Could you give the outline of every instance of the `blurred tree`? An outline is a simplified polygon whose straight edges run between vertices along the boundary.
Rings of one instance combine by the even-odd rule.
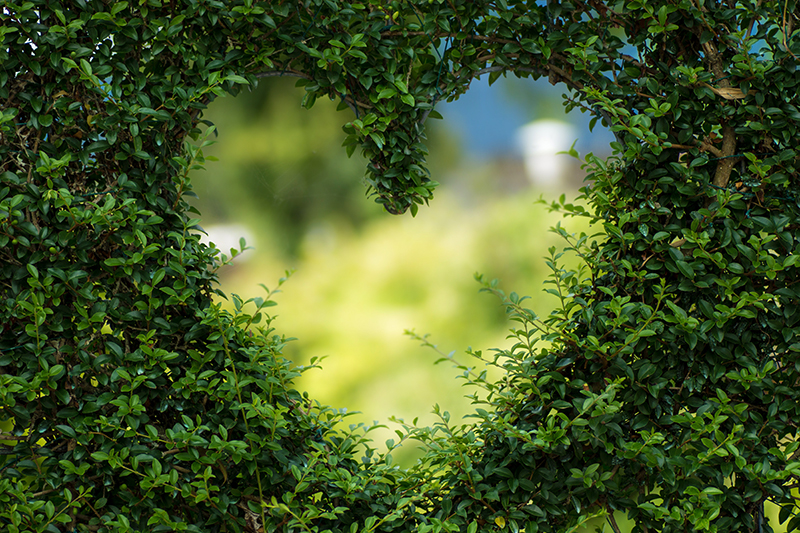
[[[325,99],[317,100],[312,113],[301,105],[304,92],[291,77],[261,79],[255,89],[242,91],[237,98],[216,99],[204,114],[204,118],[216,126],[215,143],[206,149],[207,156],[225,161],[224,165],[210,163],[207,171],[190,173],[198,197],[191,201],[203,215],[203,225],[235,221],[248,225],[270,242],[270,253],[278,252],[292,261],[303,238],[312,226],[327,221],[356,228],[382,211],[378,205],[364,201],[364,159],[357,153],[348,158],[341,146],[345,137],[341,129],[342,122],[354,118],[352,111],[341,103]],[[436,149],[430,163],[434,171],[452,168],[458,159],[458,146],[445,126],[438,121],[432,121],[431,140]]]
[[[299,105],[303,91],[294,88],[295,79],[263,79],[253,91],[245,91],[236,99],[220,99],[211,106],[205,117],[216,125],[223,141],[209,147],[207,154],[225,161],[225,165],[211,165],[209,173],[192,173],[199,198],[194,203],[204,215],[204,224],[236,220],[270,234],[273,251],[282,250],[292,256],[313,220],[335,217],[349,224],[358,225],[380,210],[363,199],[363,160],[356,155],[348,159],[341,148],[343,138],[340,123],[348,118],[337,113],[335,103],[323,100],[318,102],[314,114]],[[341,113],[353,114],[347,109]]]

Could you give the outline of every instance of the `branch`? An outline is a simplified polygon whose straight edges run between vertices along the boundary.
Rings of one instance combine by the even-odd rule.
[[[0,434],[0,440],[28,440],[30,436],[14,436],[9,434],[1,433]]]
[[[615,519],[614,514],[613,516],[614,510],[612,509],[607,509],[608,514],[607,517],[610,524],[615,533],[621,533],[621,531]]]
[[[427,36],[432,39],[451,38],[458,38],[458,34],[454,33],[436,33],[432,35],[422,31],[390,31],[379,34],[383,37],[396,37],[419,36]],[[474,35],[470,35],[462,39],[465,40],[473,40],[504,44],[520,44],[517,40],[497,38],[488,36]]]
[[[255,78],[274,77],[278,77],[287,76],[298,77],[312,81],[314,81],[312,77],[299,71],[294,70],[290,69],[278,71],[267,71],[259,73],[254,74]]]
[[[745,35],[745,40],[747,40],[750,36],[757,20],[759,19],[758,15],[755,15],[749,25],[747,31]],[[756,5],[756,10],[761,7],[762,0],[757,0]]]
[[[733,157],[736,152],[736,137],[734,128],[725,122],[722,126],[722,138],[723,140],[721,154],[717,156],[722,159],[718,162],[713,180],[713,184],[718,187],[723,188],[727,186],[732,170],[738,158]],[[702,45],[712,72],[721,88],[726,89],[731,89],[729,81],[725,75],[721,57],[713,43],[709,41]]]
[[[509,70],[512,71],[537,73],[540,76],[547,74],[552,84],[562,81],[569,87],[574,90],[579,91],[583,88],[583,84],[573,81],[567,72],[560,68],[554,65],[548,64],[546,69],[533,67],[522,67],[514,68],[498,65],[488,67],[475,71],[469,75],[470,79],[477,78],[484,74]],[[598,110],[609,126],[613,125],[610,115],[605,111],[601,109]],[[424,124],[433,108],[426,111],[420,120],[420,124]],[[618,132],[614,132],[615,139],[622,144],[623,139]],[[457,82],[465,78],[458,78]],[[588,100],[591,105],[593,100]]]
[[[647,68],[647,66],[643,64],[635,58],[627,54],[620,54],[619,57],[625,61],[629,62],[635,66],[641,68]]]
[[[297,77],[311,81],[313,81],[313,77],[302,72],[290,69],[284,69],[286,70],[274,71],[267,71],[254,74],[255,78],[276,77],[280,77],[284,76]],[[345,95],[339,94],[340,98],[348,105],[355,115],[358,115],[357,106],[366,109],[371,109],[372,106],[349,97]]]
[[[469,75],[469,79],[479,78],[484,74],[495,72],[500,72],[508,70],[513,70],[508,67],[497,65],[487,67],[473,72]],[[530,67],[522,67],[516,70],[527,72],[534,72],[543,75],[542,69],[537,69]],[[427,110],[420,119],[420,124],[424,124],[433,108]],[[467,76],[455,79],[457,84],[459,81],[467,79]]]
[[[721,159],[718,163],[714,177],[713,184],[718,187],[722,188],[726,188],[733,168],[739,158],[734,156],[736,149],[736,140],[734,128],[727,123],[722,126],[723,142]]]

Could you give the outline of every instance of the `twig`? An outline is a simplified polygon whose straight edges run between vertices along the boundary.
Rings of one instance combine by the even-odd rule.
[[[1,433],[0,434],[0,440],[27,440],[29,436],[15,436],[7,434]]]
[[[621,531],[615,519],[613,512],[613,510],[607,510],[608,514],[607,517],[610,524],[615,533],[621,533]]]
[[[756,14],[753,19],[750,23],[747,31],[745,35],[745,40],[749,38],[753,29],[755,24],[758,17]],[[758,0],[756,3],[756,9],[757,9],[761,6],[762,0]]]
[[[702,151],[706,151],[711,153],[718,157],[723,157],[722,151],[712,145],[708,143],[703,141],[695,140],[695,145],[693,146],[686,145],[674,143],[671,143],[671,148],[690,150],[694,148],[698,148]]]
[[[787,11],[789,0],[784,0],[783,18],[782,22],[783,44],[789,54],[796,60],[798,59],[789,47],[787,35],[791,34],[792,30],[792,20],[791,16],[787,19]]]
[[[627,54],[620,54],[619,57],[624,60],[631,63],[632,64],[637,67],[642,68],[647,68],[646,65],[645,65],[635,58]]]

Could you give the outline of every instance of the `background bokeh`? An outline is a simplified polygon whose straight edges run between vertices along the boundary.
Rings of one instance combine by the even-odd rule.
[[[284,353],[301,366],[315,357],[325,357],[321,368],[307,371],[296,385],[321,403],[358,412],[349,421],[386,424],[389,428],[373,433],[379,448],[393,434],[390,416],[431,424],[436,403],[456,421],[470,412],[470,402],[451,363],[433,364],[441,356],[403,333],[412,329],[464,363],[481,364],[464,353],[469,347],[489,353],[494,347],[506,347],[509,324],[496,297],[480,291],[474,273],[499,279],[502,289],[532,296],[529,307],[545,315],[555,303],[541,288],[548,272],[544,259],[550,246],[563,247],[562,240],[547,230],[560,221],[571,232],[589,231],[581,220],[563,220],[535,200],[577,195],[582,179],[579,161],[565,154],[533,155],[533,165],[554,156],[562,166],[562,180],[536,185],[526,174],[519,129],[532,120],[557,119],[573,124],[574,137],[566,139],[565,151],[574,142],[580,151],[604,152],[611,137],[598,126],[590,135],[587,116],[565,116],[560,91],[543,82],[502,78],[491,87],[479,81],[459,101],[437,105],[445,120],[429,120],[428,141],[431,176],[441,183],[430,206],[421,208],[417,216],[391,216],[366,196],[362,179],[366,163],[357,153],[349,160],[340,144],[345,137],[340,127],[351,118],[349,109],[337,111],[337,102],[318,101],[310,111],[301,107],[303,92],[291,79],[263,80],[256,90],[213,102],[204,117],[216,126],[218,138],[204,153],[219,159],[191,176],[204,229],[219,248],[226,251],[243,236],[253,248],[222,270],[222,290],[245,298],[263,295],[262,283],[271,289],[288,268],[295,271],[277,298],[277,332],[294,338]],[[413,446],[396,454],[405,463],[414,458]]]
[[[531,296],[526,306],[544,316],[558,302],[543,291],[548,272],[545,259],[551,246],[563,247],[563,241],[548,229],[559,223],[571,233],[592,232],[581,219],[564,219],[536,201],[576,197],[584,177],[577,159],[552,153],[557,131],[536,141],[533,152],[520,147],[521,128],[531,122],[556,119],[574,127],[561,150],[574,146],[582,154],[608,155],[612,135],[599,124],[589,131],[590,116],[564,112],[562,92],[543,81],[500,79],[492,86],[481,80],[457,101],[436,106],[445,119],[428,121],[429,161],[433,179],[441,183],[430,206],[420,209],[417,217],[390,215],[366,196],[362,179],[366,163],[360,156],[346,157],[341,126],[352,118],[349,109],[337,110],[337,102],[319,100],[310,111],[300,106],[304,92],[289,79],[264,80],[255,90],[213,102],[203,117],[217,127],[216,143],[204,151],[217,160],[191,176],[203,226],[221,250],[237,246],[242,236],[252,248],[221,271],[222,291],[247,298],[265,295],[261,283],[272,289],[288,269],[294,271],[276,299],[276,332],[294,338],[283,353],[298,365],[306,365],[314,358],[323,358],[322,368],[306,371],[296,384],[315,401],[354,413],[347,419],[353,424],[384,425],[371,433],[379,451],[386,439],[396,438],[391,416],[428,426],[437,420],[431,409],[437,404],[458,424],[472,409],[458,372],[449,362],[433,365],[441,356],[403,333],[408,329],[425,336],[441,350],[463,363],[481,365],[464,353],[470,348],[491,355],[492,349],[510,347],[506,336],[511,326],[495,296],[480,292],[474,273],[499,280],[502,290]],[[397,463],[408,466],[421,454],[411,443],[392,453]],[[554,161],[562,165],[563,175],[555,182],[528,173],[544,172]],[[776,505],[764,508],[771,526],[781,532]],[[631,523],[620,513],[615,514],[622,531],[630,531]],[[598,519],[581,530],[586,532],[608,526]]]

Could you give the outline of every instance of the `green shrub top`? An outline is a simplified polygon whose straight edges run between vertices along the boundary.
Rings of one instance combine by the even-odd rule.
[[[800,349],[797,260],[798,198],[798,8],[795,0],[559,2],[452,0],[373,1],[56,1],[3,2],[0,16],[0,275],[0,524],[9,531],[520,531],[570,532],[601,516],[619,533],[615,510],[627,515],[636,531],[768,531],[763,502],[776,502],[791,531],[799,526],[792,491],[797,487]],[[306,106],[327,95],[353,110],[355,118],[346,125],[348,152],[360,148],[368,160],[368,190],[390,213],[415,212],[437,186],[425,169],[424,124],[439,101],[457,98],[477,76],[507,74],[546,78],[567,88],[566,106],[592,113],[612,129],[614,157],[586,157],[588,209],[561,201],[552,207],[597,222],[604,234],[595,238],[560,231],[584,267],[567,271],[551,250],[552,290],[562,306],[543,320],[525,308],[523,299],[486,281],[485,288],[501,296],[514,322],[512,347],[481,358],[506,370],[498,383],[465,365],[465,376],[488,393],[469,425],[452,425],[445,414],[435,428],[403,427],[399,439],[419,438],[429,452],[412,470],[396,469],[388,454],[358,451],[365,433],[332,428],[344,415],[317,404],[291,387],[298,370],[279,356],[285,339],[271,327],[271,296],[235,302],[232,314],[212,303],[218,267],[227,259],[199,242],[192,211],[183,198],[191,192],[186,173],[203,165],[204,109],[214,97],[240,92],[264,76],[295,75],[306,90]]]

